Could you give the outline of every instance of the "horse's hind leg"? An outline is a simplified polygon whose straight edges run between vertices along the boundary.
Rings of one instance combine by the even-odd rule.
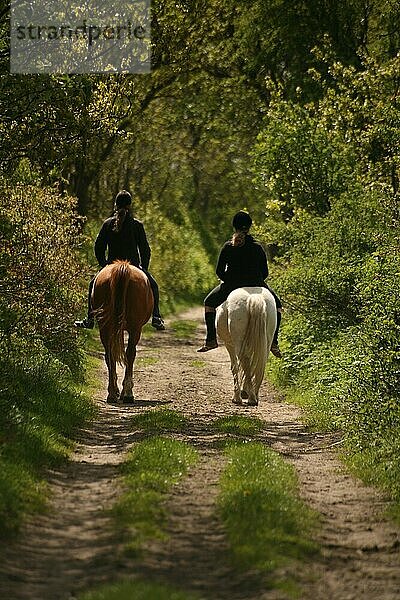
[[[259,392],[264,376],[265,367],[266,363],[265,362],[264,368],[262,372],[258,377],[256,376],[254,377],[254,381],[253,383],[254,387],[255,401],[255,405],[258,405],[259,399]]]
[[[243,383],[241,392],[240,392],[242,399],[247,399],[247,406],[258,406],[258,401],[257,394],[254,389],[251,373],[250,361],[249,356],[243,355],[240,360],[241,365],[243,372]]]
[[[226,348],[230,356],[231,364],[231,369],[233,377],[234,385],[234,395],[232,401],[236,404],[242,404],[242,401],[240,393],[240,389],[238,373],[238,363],[234,347],[225,342]]]
[[[136,344],[134,340],[130,334],[128,344],[126,350],[126,362],[125,373],[122,390],[121,397],[124,402],[131,402],[134,400],[133,387],[133,366],[136,355]]]
[[[109,336],[105,331],[100,331],[100,335],[105,351],[105,360],[108,370],[108,391],[107,402],[111,403],[116,402],[119,398],[119,392],[117,382],[116,362],[113,360],[110,345],[110,341]]]

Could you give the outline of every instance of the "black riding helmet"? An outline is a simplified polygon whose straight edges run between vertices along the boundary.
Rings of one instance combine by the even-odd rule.
[[[250,228],[252,224],[252,219],[248,213],[244,211],[239,211],[234,215],[232,223],[233,228],[237,231],[245,231],[247,232]]]
[[[132,201],[132,199],[131,195],[128,191],[124,190],[121,191],[117,193],[115,200],[115,205],[117,209],[123,208],[131,205]]]

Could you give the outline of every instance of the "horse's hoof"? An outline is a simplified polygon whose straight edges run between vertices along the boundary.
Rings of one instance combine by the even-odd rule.
[[[234,398],[232,399],[232,403],[233,403],[237,405],[242,405],[242,403],[241,399],[239,399]]]
[[[248,399],[249,397],[248,393],[244,390],[241,390],[240,395],[242,400],[243,399]]]
[[[135,400],[134,396],[133,395],[131,396],[124,396],[122,399],[123,404],[133,404]]]
[[[248,401],[247,404],[247,406],[258,406],[258,402],[253,400],[252,401]]]
[[[108,404],[114,404],[118,403],[119,399],[119,396],[114,396],[112,397],[108,396],[106,402]]]

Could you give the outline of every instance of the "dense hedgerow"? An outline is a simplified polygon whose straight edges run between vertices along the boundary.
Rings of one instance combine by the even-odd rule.
[[[19,527],[21,514],[36,507],[44,500],[39,483],[43,468],[65,457],[71,446],[70,435],[91,413],[92,409],[87,400],[75,391],[76,382],[82,381],[83,355],[72,325],[80,295],[76,290],[76,280],[82,268],[77,258],[77,247],[80,238],[74,200],[51,189],[41,189],[33,185],[8,185],[2,180],[0,193],[0,351],[2,358],[0,365],[0,439],[1,443],[0,466],[0,533]]]
[[[258,233],[278,249],[272,284],[282,296],[286,307],[282,339],[285,357],[274,373],[275,380],[289,389],[292,396],[307,407],[312,422],[317,426],[341,428],[347,440],[352,462],[361,465],[360,455],[366,457],[364,475],[371,481],[377,481],[400,499],[400,474],[398,455],[400,428],[400,276],[399,147],[400,106],[396,92],[399,58],[380,66],[366,60],[363,72],[335,63],[329,68],[332,80],[320,101],[301,107],[276,95],[272,100],[264,131],[260,134],[255,152],[256,170],[267,191],[267,220]]]
[[[1,234],[4,242],[1,252],[1,343],[11,351],[20,340],[41,343],[54,357],[75,372],[80,370],[81,356],[77,346],[77,339],[71,325],[81,293],[77,290],[76,281],[82,268],[76,257],[79,221],[75,209],[75,200],[67,196],[61,196],[51,189],[43,189],[33,186],[22,185],[11,188],[3,187],[1,191]]]

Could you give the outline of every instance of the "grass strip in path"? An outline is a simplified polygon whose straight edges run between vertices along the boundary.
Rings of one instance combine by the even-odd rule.
[[[126,539],[125,548],[126,552],[136,554],[140,549],[144,540],[151,538],[163,539],[165,535],[163,529],[167,516],[163,505],[163,501],[170,490],[187,472],[190,466],[196,462],[197,454],[193,448],[183,442],[163,437],[154,437],[139,443],[132,449],[123,467],[123,480],[126,490],[112,510],[116,527]]]
[[[236,414],[234,415],[230,415],[218,418],[213,423],[213,429],[218,432],[227,434],[231,434],[239,436],[251,436],[255,435],[263,430],[266,424],[260,419],[253,417],[248,417]]]
[[[140,428],[148,433],[184,432],[189,426],[189,419],[185,417],[182,413],[169,409],[162,408],[138,414],[132,418],[132,425]]]
[[[271,576],[271,585],[275,587],[287,587],[289,591],[293,584],[289,579],[285,582],[276,580],[273,572],[280,568],[309,558],[318,550],[311,537],[317,520],[316,514],[299,498],[297,479],[294,468],[288,464],[274,451],[259,442],[239,443],[232,444],[226,450],[229,463],[220,480],[220,493],[218,499],[218,508],[226,529],[236,566],[242,569],[256,569]]]
[[[102,587],[97,590],[89,592],[79,596],[79,600],[196,600],[196,597],[177,590],[168,586],[158,584],[139,581],[128,581]]]

